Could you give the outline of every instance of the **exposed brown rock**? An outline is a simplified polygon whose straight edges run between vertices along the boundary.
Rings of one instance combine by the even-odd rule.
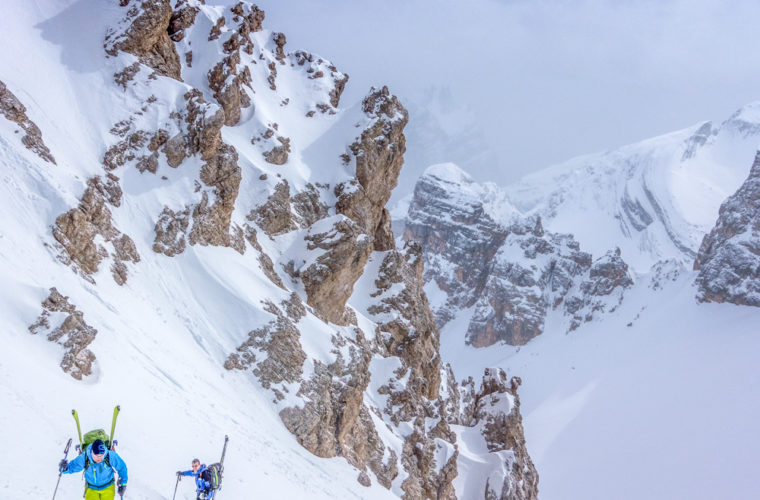
[[[387,209],[383,209],[382,216],[374,237],[374,251],[386,251],[395,249],[395,241],[392,229],[392,217]]]
[[[286,163],[288,159],[288,155],[290,151],[290,139],[288,138],[278,136],[277,139],[281,144],[272,148],[271,150],[263,153],[265,160],[269,163],[277,165],[282,165]]]
[[[232,146],[222,143],[218,150],[217,154],[204,165],[201,170],[201,179],[205,185],[213,187],[216,201],[210,204],[207,192],[203,193],[201,202],[193,210],[193,217],[194,223],[189,238],[191,244],[226,246],[232,246],[230,222],[242,177],[241,170],[237,163],[238,155],[236,151]]]
[[[245,223],[244,232],[245,238],[254,248],[259,254],[259,265],[266,276],[275,284],[285,290],[285,286],[280,277],[276,272],[272,260],[263,250],[257,239],[257,233],[255,229],[249,225]]]
[[[349,77],[346,73],[341,76],[337,77],[333,80],[334,84],[333,88],[329,94],[330,99],[330,103],[334,108],[338,108],[342,94],[348,81]]]
[[[166,156],[167,162],[171,167],[176,168],[184,161],[186,154],[186,143],[185,138],[180,132],[165,143],[162,150]]]
[[[140,62],[136,62],[126,67],[121,71],[114,74],[114,80],[116,84],[120,86],[125,90],[129,82],[133,80],[134,76],[140,71]]]
[[[186,246],[185,239],[190,220],[190,211],[187,207],[184,211],[173,211],[165,206],[155,225],[155,231],[156,235],[154,241],[153,250],[158,253],[162,253],[170,257],[183,252]]]
[[[275,236],[294,229],[297,227],[293,221],[293,216],[290,204],[290,188],[288,182],[284,180],[275,186],[274,191],[270,196],[265,203],[253,211],[247,216],[248,220],[256,222],[264,231],[268,236]]]
[[[294,212],[294,218],[301,228],[306,228],[312,225],[316,222],[328,216],[328,206],[320,198],[320,193],[314,185],[310,183],[306,186],[304,190],[296,194],[292,198],[292,205]]]
[[[99,177],[95,177],[90,180],[78,207],[58,217],[53,228],[53,236],[62,248],[61,260],[67,264],[73,262],[85,276],[96,272],[101,261],[108,256],[108,250],[102,245],[95,243],[95,236],[101,236],[114,250],[112,256],[114,260],[113,275],[118,284],[123,284],[126,279],[124,261],[139,262],[140,258],[132,241],[128,236],[124,235],[113,226],[107,203],[117,206],[120,201],[121,191],[115,184],[115,178],[108,178],[105,182]]]
[[[109,148],[104,155],[103,160],[103,164],[106,170],[112,171],[135,159],[138,151],[144,147],[148,142],[148,133],[142,130],[138,130],[127,136],[124,140],[120,141]]]
[[[174,11],[171,15],[167,32],[171,40],[175,42],[181,41],[185,35],[185,30],[194,24],[196,16],[199,10],[198,8],[186,5]]]
[[[267,302],[265,309],[276,317],[266,325],[250,332],[248,340],[239,346],[234,353],[230,355],[225,363],[225,368],[229,370],[235,369],[244,370],[250,369],[257,376],[263,387],[273,390],[280,400],[283,396],[281,391],[287,390],[284,385],[300,381],[306,356],[299,341],[299,332],[295,325],[294,321],[298,321],[299,317],[291,318],[272,302]],[[298,310],[297,306],[290,304],[289,309],[293,309]],[[300,300],[295,297],[290,300]]]
[[[408,243],[403,252],[392,250],[384,256],[375,282],[376,290],[371,294],[376,304],[368,308],[369,313],[385,320],[378,322],[376,341],[388,355],[397,356],[402,360],[402,367],[388,383],[378,391],[389,396],[385,412],[396,426],[402,422],[413,423],[414,432],[405,439],[401,460],[404,469],[409,475],[402,485],[406,498],[429,498],[452,499],[456,498],[452,482],[457,474],[455,438],[448,424],[448,415],[445,409],[447,403],[441,399],[441,367],[438,332],[423,287],[423,264],[421,247],[415,243]],[[453,451],[445,464],[435,464],[437,445],[436,439],[445,440]],[[430,420],[438,422],[430,429]]]
[[[334,343],[349,342],[350,359],[346,360],[338,350],[336,361],[328,366],[315,361],[313,377],[301,385],[298,395],[306,400],[304,407],[293,407],[282,410],[280,415],[285,425],[306,449],[320,457],[344,456],[348,462],[361,470],[368,468],[376,474],[379,482],[388,488],[398,473],[396,454],[390,449],[388,461],[383,462],[385,447],[375,428],[368,409],[363,403],[364,392],[369,382],[368,364],[370,359],[369,349],[363,336],[358,331],[356,341],[334,338]]]
[[[257,6],[240,2],[231,8],[232,13],[240,17],[234,20],[241,23],[241,31],[246,37],[249,33],[262,31],[262,24],[265,18],[265,12]]]
[[[129,7],[125,17],[118,28],[107,33],[105,46],[106,52],[113,57],[120,51],[128,52],[138,57],[142,63],[152,68],[159,74],[181,80],[181,64],[173,42],[169,37],[170,23],[172,19],[172,9],[170,0],[143,0]]]
[[[250,106],[250,99],[243,89],[243,84],[251,88],[251,76],[249,68],[245,66],[240,71],[240,51],[244,38],[237,32],[233,32],[232,37],[224,44],[225,53],[229,54],[218,63],[208,72],[208,80],[210,88],[214,91],[214,96],[224,110],[226,119],[225,124],[232,127],[237,124],[240,118],[242,108]],[[245,38],[248,43],[252,43],[249,38]],[[233,41],[237,41],[239,43],[229,44]]]
[[[324,252],[307,268],[299,272],[305,287],[309,305],[315,309],[315,313],[323,319],[343,326],[350,321],[346,313],[345,305],[351,295],[355,283],[361,275],[372,250],[371,242],[356,223],[346,217],[340,217],[330,226],[321,224],[331,219],[320,220],[320,229],[313,228],[306,237],[308,250],[320,250]]]
[[[511,451],[500,471],[494,471],[488,479],[485,489],[485,499],[534,500],[538,498],[538,474],[526,449],[519,398],[517,389],[521,383],[520,377],[513,377],[507,386],[506,373],[500,368],[487,368],[479,391],[470,395],[471,407],[468,411],[473,420],[462,424],[479,428],[490,452]]]
[[[56,164],[55,159],[48,148],[44,143],[41,132],[37,125],[28,118],[26,114],[26,108],[10,90],[6,86],[1,80],[0,83],[0,112],[9,120],[17,124],[26,133],[21,139],[22,144],[41,158],[51,163]]]
[[[267,80],[269,84],[271,90],[276,91],[277,89],[276,83],[277,71],[276,63],[271,61],[268,65],[269,73]]]
[[[217,106],[207,103],[198,89],[192,89],[184,95],[187,102],[185,121],[187,128],[187,133],[185,140],[188,155],[192,155],[200,152],[202,160],[209,161],[215,156],[222,142],[221,135],[221,129],[225,121],[224,111]]]
[[[97,330],[88,325],[84,320],[84,314],[68,301],[68,297],[62,296],[55,287],[50,289],[50,294],[42,303],[43,310],[36,322],[28,328],[32,334],[46,333],[49,341],[55,342],[63,346],[65,350],[60,367],[78,381],[92,373],[92,365],[96,358],[88,347],[97,334]],[[54,328],[50,323],[52,313],[66,313],[65,318]]]
[[[220,16],[211,30],[207,41],[212,41],[218,39],[221,34],[222,27],[225,27],[226,20],[224,16]]]
[[[276,59],[282,62],[285,58],[285,54],[283,48],[286,43],[286,37],[284,33],[274,32],[276,33],[272,33],[272,39],[274,42],[276,47],[275,51]]]
[[[339,198],[336,209],[364,227],[367,234],[373,237],[383,223],[385,205],[390,198],[391,192],[396,185],[405,150],[405,140],[403,130],[408,120],[408,114],[395,96],[391,96],[386,86],[379,90],[373,89],[362,103],[364,112],[370,117],[374,119],[372,123],[350,147],[356,161],[356,175],[358,186],[336,186],[336,194]]]

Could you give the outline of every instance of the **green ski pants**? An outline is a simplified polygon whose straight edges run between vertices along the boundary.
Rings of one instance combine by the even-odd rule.
[[[96,490],[87,488],[85,494],[85,500],[114,500],[115,492],[115,485],[111,484],[110,486],[102,490]]]

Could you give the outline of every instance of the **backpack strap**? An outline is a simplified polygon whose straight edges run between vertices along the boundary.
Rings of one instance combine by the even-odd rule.
[[[90,465],[90,461],[89,457],[85,451],[85,459],[84,470],[88,469]],[[107,466],[112,469],[114,469],[113,468],[110,463],[110,454],[106,454],[105,458],[104,456],[104,461]]]

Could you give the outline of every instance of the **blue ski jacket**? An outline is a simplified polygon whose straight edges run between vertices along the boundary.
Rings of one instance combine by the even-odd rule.
[[[211,484],[203,479],[202,479],[201,475],[207,468],[204,463],[200,468],[196,474],[192,470],[184,471],[183,474],[185,476],[193,476],[195,479],[196,487],[196,491],[198,494],[202,493],[206,494],[205,498],[209,500],[213,499],[214,491],[215,490],[211,489]]]
[[[114,451],[107,450],[104,457],[103,461],[97,463],[93,460],[91,450],[92,445],[87,447],[86,451],[70,462],[65,473],[70,474],[76,473],[84,470],[85,464],[85,457],[89,457],[89,466],[84,473],[84,477],[90,489],[97,490],[102,490],[110,486],[114,481],[114,470],[118,473],[121,485],[126,485],[128,478],[127,467],[125,463],[118,454]],[[104,462],[108,456],[110,467]]]

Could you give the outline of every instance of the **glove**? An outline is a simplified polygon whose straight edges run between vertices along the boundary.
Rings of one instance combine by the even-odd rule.
[[[178,477],[182,477],[184,475],[183,472],[184,471],[177,471],[176,474]]]
[[[68,469],[68,464],[66,460],[67,459],[62,459],[60,463],[59,464],[59,472],[61,472],[62,473],[67,471]]]
[[[118,494],[121,496],[123,496],[125,492],[127,485],[125,484],[121,485],[119,485],[118,490]]]

